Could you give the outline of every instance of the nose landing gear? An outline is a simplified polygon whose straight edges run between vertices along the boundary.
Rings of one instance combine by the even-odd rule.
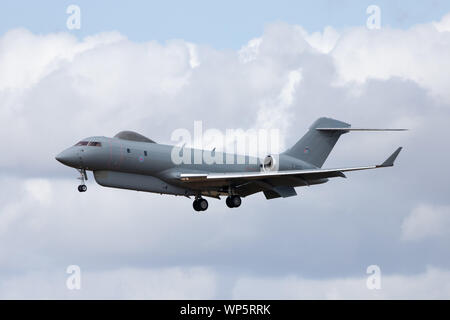
[[[87,174],[85,169],[76,169],[79,171],[80,175],[81,176],[77,178],[80,180],[81,180],[81,184],[78,187],[78,191],[81,192],[85,192],[87,191],[87,187],[85,183],[85,180],[88,180]]]

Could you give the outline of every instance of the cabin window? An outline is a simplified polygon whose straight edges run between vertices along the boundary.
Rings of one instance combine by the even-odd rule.
[[[127,153],[130,153],[130,149],[128,147],[127,149]]]
[[[147,156],[147,151],[144,151],[144,156]]]
[[[87,146],[88,145],[88,141],[81,141],[76,144],[74,145],[77,146]]]

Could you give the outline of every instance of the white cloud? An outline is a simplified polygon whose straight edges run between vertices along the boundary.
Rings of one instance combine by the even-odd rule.
[[[140,268],[125,268],[106,270],[93,270],[80,266],[81,290],[68,290],[65,284],[69,275],[65,273],[65,265],[59,269],[39,270],[13,274],[8,277],[0,277],[0,298],[5,299],[157,299],[213,299],[227,297],[234,299],[450,299],[450,271],[434,267],[427,267],[425,272],[409,275],[392,274],[388,275],[381,274],[381,288],[377,290],[369,290],[366,285],[367,278],[363,276],[340,278],[328,278],[317,280],[308,279],[295,275],[280,277],[250,277],[237,275],[231,280],[210,268],[200,267]],[[219,292],[220,282],[228,282],[229,292]]]
[[[315,32],[306,36],[305,38],[312,47],[322,53],[327,54],[331,52],[334,48],[339,39],[340,35],[336,30],[329,26],[324,28],[323,32]]]
[[[302,78],[302,69],[293,70],[288,73],[286,83],[282,88],[280,94],[274,99],[270,99],[261,102],[261,107],[258,112],[254,127],[255,130],[262,129],[268,130],[273,129],[279,130],[280,134],[282,137],[287,135],[289,127],[291,124],[292,110],[289,109],[292,107],[297,87],[301,84]],[[270,153],[279,153],[284,151],[285,147],[282,141],[277,141],[276,146],[270,146]],[[258,150],[261,157],[269,153],[269,148],[262,150]],[[269,146],[269,144],[267,143],[263,145]]]
[[[104,271],[88,270],[80,265],[81,271],[80,277],[81,285],[81,290],[69,290],[66,286],[66,281],[69,276],[63,267],[49,271],[33,271],[22,274],[13,275],[5,279],[0,278],[0,299],[7,299],[214,299],[216,292],[216,281],[215,276],[210,270],[200,267],[181,268],[177,267],[169,268],[126,268]]]
[[[256,59],[259,52],[259,48],[261,44],[262,40],[262,38],[255,38],[251,40],[248,43],[240,49],[238,53],[239,54],[239,58],[242,63],[247,63],[252,61]]]
[[[187,45],[190,57],[189,62],[190,65],[193,69],[199,66],[200,64],[197,48],[195,44],[191,43],[186,43],[186,45]]]
[[[440,21],[436,22],[433,23],[433,24],[439,32],[449,32],[450,30],[450,14],[446,14]]]
[[[431,92],[435,97],[443,99],[446,103],[450,103],[450,96],[446,79],[450,69],[450,62],[445,58],[450,50],[450,33],[444,30],[447,23],[448,15],[438,25],[442,27],[437,28],[432,24],[418,25],[406,30],[401,30],[386,28],[375,31],[363,27],[353,28],[342,34],[331,54],[335,60],[339,76],[339,81],[346,83],[354,81],[361,83],[370,79],[377,79],[386,80],[393,77],[413,80]]]
[[[413,275],[381,275],[381,289],[377,289],[369,290],[366,285],[367,278],[363,276],[344,278],[312,280],[296,276],[292,276],[275,278],[253,278],[255,277],[242,278],[237,281],[233,291],[233,299],[450,299],[450,270],[428,267],[426,272]]]
[[[0,75],[0,90],[11,89],[25,89],[34,85],[52,72],[57,70],[73,60],[75,56],[104,45],[120,42],[126,38],[115,32],[107,33],[103,33],[85,38],[84,42],[78,42],[75,37],[67,33],[60,33],[40,36],[33,34],[25,29],[15,29],[4,34],[0,39],[0,68],[2,71]]]
[[[49,180],[43,179],[31,179],[26,181],[25,182],[25,188],[28,193],[32,198],[36,200],[41,204],[48,204],[51,202],[52,194],[52,188]]]
[[[182,261],[189,261],[192,257],[198,260],[206,254],[220,255],[218,251],[253,241],[261,235],[260,231],[246,228],[252,218],[253,214],[237,217],[229,216],[226,206],[218,201],[211,204],[216,214],[203,216],[193,214],[191,201],[183,197],[165,196],[100,187],[89,179],[87,193],[81,194],[76,189],[77,183],[75,170],[73,180],[51,179],[51,186],[49,181],[40,179],[0,179],[0,183],[8,184],[9,190],[4,199],[0,199],[0,269],[26,270],[29,266],[30,259],[36,255],[45,256],[49,255],[70,265],[75,258],[77,264],[91,264],[89,256],[102,257],[108,261],[110,255],[128,257],[134,260],[142,260],[146,263],[165,264],[175,253]],[[38,267],[41,259],[37,259],[31,267]],[[216,225],[221,225],[222,229],[212,232]],[[170,212],[166,207],[170,202]],[[117,262],[122,266],[120,258]]]
[[[419,241],[424,239],[437,237],[438,238],[449,234],[450,226],[450,206],[420,205],[412,210],[411,214],[405,218],[402,224],[402,239],[409,241]]]

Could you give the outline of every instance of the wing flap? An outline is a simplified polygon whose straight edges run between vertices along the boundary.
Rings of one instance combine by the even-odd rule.
[[[272,190],[274,191],[282,197],[285,198],[287,197],[296,196],[297,194],[294,188],[289,186],[274,186]]]

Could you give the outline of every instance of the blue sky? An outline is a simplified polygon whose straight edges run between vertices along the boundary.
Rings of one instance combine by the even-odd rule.
[[[330,25],[338,29],[360,25],[364,25],[367,18],[366,9],[371,3],[380,6],[382,13],[382,26],[389,26],[397,28],[406,28],[414,24],[438,20],[446,13],[450,11],[450,2],[444,0],[422,1],[375,1],[371,0],[335,1],[326,0],[310,1],[294,1],[290,0],[270,1],[265,0],[229,1],[206,1],[202,0],[184,1],[127,1],[126,7],[123,1],[53,1],[49,0],[39,1],[16,0],[3,3],[0,13],[0,33],[2,34],[11,28],[24,27],[36,33],[44,33],[66,31],[66,7],[71,4],[80,5],[82,12],[82,28],[78,31],[70,31],[81,37],[104,31],[117,30],[133,41],[141,41],[156,40],[161,42],[175,38],[208,45],[218,48],[238,48],[254,37],[260,36],[264,27],[268,23],[281,21],[302,26],[309,31],[320,31],[325,26]]]

